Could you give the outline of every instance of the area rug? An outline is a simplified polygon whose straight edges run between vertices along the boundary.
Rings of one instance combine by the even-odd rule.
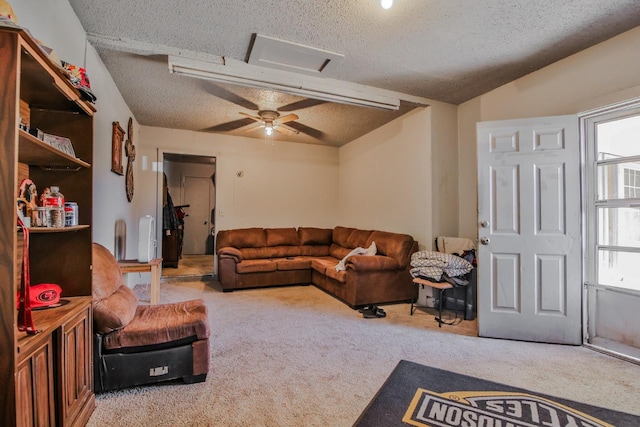
[[[633,415],[534,392],[414,363],[402,359],[354,425],[359,427],[372,426],[436,426],[449,427],[453,426],[470,427],[480,426],[491,427],[545,426],[564,427],[609,426],[640,426],[640,417]]]

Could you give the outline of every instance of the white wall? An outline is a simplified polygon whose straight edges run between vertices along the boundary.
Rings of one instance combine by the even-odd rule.
[[[106,68],[91,45],[86,42],[86,35],[78,19],[67,0],[20,0],[10,2],[21,25],[29,30],[33,36],[54,49],[61,59],[85,68],[91,83],[91,88],[98,98],[95,104],[97,111],[94,120],[94,145],[93,172],[94,194],[93,219],[93,240],[102,244],[113,252],[115,248],[115,222],[120,219],[126,221],[128,230],[127,253],[129,257],[137,253],[137,216],[126,199],[125,178],[111,172],[111,122],[119,121],[123,129],[127,130],[127,122],[132,113],[125,103]],[[137,144],[137,124],[134,117],[134,144]],[[126,156],[122,162],[126,168]],[[135,238],[132,238],[132,231],[136,232]],[[141,188],[136,185],[138,193]]]
[[[431,155],[432,179],[432,198],[430,214],[432,218],[433,235],[431,240],[438,236],[458,236],[458,213],[460,209],[465,209],[469,207],[465,200],[458,201],[459,174],[458,163],[459,150],[458,152],[457,106],[449,104],[433,102],[431,109],[432,113],[430,130],[431,130],[431,143],[432,151]],[[434,250],[435,245],[431,245]]]
[[[403,116],[363,136],[340,148],[340,225],[369,229],[378,229],[409,234],[424,245],[432,240],[432,169],[431,165],[432,147],[432,138],[431,131],[433,108],[428,107],[414,110]]]
[[[555,63],[460,105],[458,111],[460,184],[459,189],[459,201],[472,201],[475,207],[473,216],[467,209],[460,209],[459,220],[460,235],[474,239],[477,235],[477,172],[475,122],[482,121],[573,114],[640,96],[640,55],[637,50],[640,43],[640,26],[632,30]]]
[[[334,227],[338,219],[338,149],[326,146],[277,142],[272,145],[258,139],[228,136],[216,134],[141,126],[138,155],[147,158],[147,170],[140,169],[137,178],[146,191],[134,202],[138,216],[148,214],[160,217],[157,213],[156,187],[161,166],[157,156],[159,152],[201,155],[216,157],[216,230],[251,227],[294,227],[301,226]]]

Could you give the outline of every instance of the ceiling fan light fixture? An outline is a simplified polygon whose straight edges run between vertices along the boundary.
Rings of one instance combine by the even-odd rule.
[[[393,4],[393,0],[381,0],[381,5],[383,9],[387,10],[391,8]]]
[[[265,127],[265,133],[267,136],[271,136],[273,133],[273,125],[269,124],[266,124]]]

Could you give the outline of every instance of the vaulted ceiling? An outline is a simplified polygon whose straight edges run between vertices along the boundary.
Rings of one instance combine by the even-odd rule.
[[[274,111],[283,116],[294,114],[299,118],[284,123],[288,133],[274,132],[273,140],[341,146],[424,103],[424,99],[458,104],[623,32],[640,25],[640,3],[636,0],[482,0],[396,0],[390,10],[381,9],[379,0],[254,0],[124,1],[69,0],[88,35],[88,40],[96,49],[139,123],[145,125],[243,136],[264,139],[264,129],[247,115],[257,117],[260,110]],[[169,71],[169,57],[203,60],[214,65],[237,63],[241,65],[248,60],[256,34],[339,55],[331,67],[311,79],[339,92],[343,90],[369,92],[377,88],[402,94],[399,110],[394,111],[349,105],[271,90],[178,75]],[[280,72],[265,68],[266,77]],[[251,68],[261,73],[260,64]]]

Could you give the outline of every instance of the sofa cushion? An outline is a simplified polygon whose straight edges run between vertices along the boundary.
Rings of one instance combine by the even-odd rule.
[[[135,316],[137,305],[137,298],[134,292],[126,286],[121,286],[112,294],[109,297],[98,300],[94,299],[92,306],[95,332],[103,334],[112,332],[121,329],[130,323]]]
[[[304,256],[321,257],[325,256],[329,256],[330,245],[301,245],[300,248],[300,255]]]
[[[142,305],[138,307],[135,317],[125,328],[106,335],[103,340],[104,348],[109,350],[128,347],[135,347],[159,344],[192,337],[196,340],[209,338],[210,333],[207,310],[202,300],[198,299],[170,304],[152,305]]]
[[[92,243],[92,295],[94,300],[101,300],[110,296],[119,288],[123,285],[123,280],[122,273],[115,258],[107,248],[97,243]]]
[[[346,270],[336,271],[335,267],[328,267],[326,270],[325,275],[328,277],[338,281],[342,283],[346,283],[346,279],[347,275]]]
[[[267,247],[268,258],[278,258],[293,257],[301,255],[300,246],[274,246],[272,247]]]
[[[309,269],[311,266],[311,261],[312,260],[298,257],[294,257],[294,259],[281,258],[271,259],[277,266],[277,270],[285,271],[290,270],[300,270]]]
[[[240,263],[236,264],[236,273],[247,273],[268,272],[272,272],[277,270],[277,264],[268,259],[258,259],[250,260],[246,259]]]
[[[336,226],[333,231],[332,238],[332,243],[345,248],[354,249],[348,246],[348,240],[351,234],[355,229],[353,228],[349,228],[340,226]]]
[[[108,249],[98,243],[92,243],[92,298],[93,314],[96,333],[107,333],[122,328],[132,320],[135,314],[138,299],[132,290],[123,284],[122,274],[115,258]]]
[[[411,252],[414,245],[414,240],[412,236],[404,234],[393,233],[382,231],[373,231],[369,237],[369,242],[375,241],[379,254],[386,255],[395,259],[399,264],[400,269],[406,268],[410,262]]]
[[[326,274],[326,271],[329,267],[335,270],[335,266],[340,261],[332,257],[323,257],[319,258],[313,258],[311,261],[311,268],[323,274]]]
[[[372,243],[368,240],[372,232],[371,230],[359,230],[357,229],[352,231],[352,232],[348,238],[346,247],[352,249],[359,247],[367,248]]]
[[[266,234],[263,228],[248,228],[244,229],[222,230],[218,232],[217,240],[216,244],[219,249],[228,246],[240,249],[245,248],[258,248],[266,246]]]
[[[266,240],[266,246],[297,246],[301,243],[297,232],[295,228],[265,228]]]
[[[333,229],[327,229],[308,227],[299,227],[298,230],[300,245],[320,245],[329,246],[332,242]]]
[[[260,259],[268,259],[271,255],[268,247],[257,247],[243,248],[239,249],[243,260]]]
[[[329,253],[330,256],[339,260],[344,258],[353,248],[344,247],[336,244],[335,243],[330,246]]]

